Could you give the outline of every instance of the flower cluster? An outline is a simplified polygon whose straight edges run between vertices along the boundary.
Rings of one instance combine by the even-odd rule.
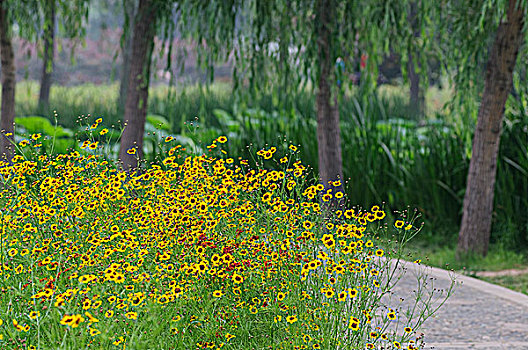
[[[206,156],[178,157],[178,146],[171,149],[164,160],[141,173],[129,175],[96,155],[82,155],[77,152],[41,158],[38,162],[16,157],[9,163],[0,163],[1,252],[0,279],[0,347],[19,348],[38,346],[45,348],[118,348],[239,349],[303,349],[400,348],[404,342],[414,349],[416,335],[409,324],[404,332],[389,328],[399,312],[384,306],[380,301],[386,254],[373,233],[386,213],[377,206],[368,211],[341,210],[332,221],[323,216],[318,199],[331,200],[332,194],[323,192],[323,185],[306,186],[306,169],[299,160],[289,166],[297,148],[291,145],[283,171],[247,168],[228,158]],[[258,152],[266,159],[273,157],[276,147]],[[214,144],[220,146],[228,139],[219,137]]]

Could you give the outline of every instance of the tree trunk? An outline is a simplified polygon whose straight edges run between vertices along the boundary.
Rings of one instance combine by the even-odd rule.
[[[122,136],[120,147],[119,157],[123,164],[125,170],[129,171],[138,167],[138,160],[143,157],[142,147],[147,107],[149,79],[150,73],[150,62],[154,41],[155,30],[156,28],[153,0],[140,0],[137,14],[134,26],[134,38],[132,48],[132,55],[130,63],[129,82],[125,107],[124,119],[125,127]],[[132,148],[136,150],[136,154],[130,154],[126,152]]]
[[[13,155],[13,147],[11,143],[13,139],[15,110],[15,88],[16,80],[15,75],[14,54],[11,39],[11,31],[7,8],[5,1],[0,0],[0,40],[1,62],[2,84],[2,95],[0,117],[0,157],[7,157],[9,160]]]
[[[408,52],[408,61],[407,66],[410,89],[410,103],[411,113],[415,116],[423,116],[425,109],[425,100],[423,91],[420,87],[420,76],[417,72],[417,67],[419,67],[419,63],[417,58],[418,54],[411,46]],[[416,0],[410,3],[409,17],[408,17],[413,33],[414,38],[419,37],[420,33],[417,16],[418,12]]]
[[[414,56],[410,51],[408,54],[408,75],[410,86],[410,103],[411,113],[415,116],[423,116],[425,112],[425,100],[424,96],[423,91],[420,87],[420,77],[416,70],[416,65],[415,61]]]
[[[50,90],[52,82],[52,78],[54,55],[55,20],[56,6],[55,0],[47,0],[44,6],[45,18],[43,38],[44,44],[43,63],[40,88],[39,101],[39,106],[47,108],[49,105],[49,100]]]
[[[134,19],[136,12],[136,8],[137,0],[125,0],[125,7],[126,15],[128,18],[128,31],[124,33],[124,45],[122,50],[123,60],[121,69],[120,80],[120,86],[118,106],[119,110],[119,114],[123,113],[125,107],[127,92],[129,75],[130,71],[130,61],[132,56],[133,34],[134,23]]]
[[[334,5],[332,0],[319,0],[318,7],[318,37],[317,41],[318,49],[318,59],[320,67],[318,86],[316,95],[317,125],[318,157],[320,181],[324,185],[326,193],[326,189],[331,189],[333,193],[343,190],[343,182],[342,157],[340,136],[339,115],[337,100],[335,95],[337,88],[334,89],[334,97],[332,93],[332,88],[336,82],[334,72],[336,60],[332,54],[332,26]],[[340,204],[342,200],[331,200],[331,207]],[[342,185],[334,186],[328,182],[340,180]]]
[[[517,0],[509,0],[509,4],[506,21],[501,21],[491,50],[486,69],[485,86],[479,110],[476,130],[474,135],[472,152],[463,207],[463,214],[458,243],[457,252],[457,257],[470,253],[476,253],[485,256],[488,249],[492,220],[494,192],[498,151],[505,104],[512,85],[513,74],[519,49],[523,39],[523,8],[516,5]]]

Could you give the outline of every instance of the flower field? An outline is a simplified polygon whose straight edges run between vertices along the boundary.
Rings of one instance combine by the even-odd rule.
[[[379,232],[384,230],[402,234],[414,230],[413,224],[400,219],[387,225],[385,212],[377,205],[368,211],[350,208],[337,211],[332,218],[325,216],[321,204],[343,194],[324,191],[321,184],[311,183],[293,145],[278,157],[274,147],[257,152],[263,163],[275,160],[284,166],[284,171],[249,168],[244,161],[231,159],[221,148],[227,139],[221,136],[213,142],[216,156],[186,155],[180,146],[171,148],[160,165],[152,165],[140,173],[128,175],[99,155],[77,153],[35,157],[31,160],[19,155],[10,162],[0,162],[1,257],[0,282],[0,348],[13,349],[376,349],[419,348],[421,336],[416,332],[424,317],[404,316],[396,306],[386,305],[381,298],[390,292],[390,266],[385,258],[398,253],[380,245]]]

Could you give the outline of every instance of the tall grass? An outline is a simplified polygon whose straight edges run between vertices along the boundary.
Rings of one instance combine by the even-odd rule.
[[[38,103],[39,85],[35,82],[23,82],[16,85],[16,103],[15,112],[17,116],[40,115],[51,118],[55,110],[58,115],[58,123],[64,127],[72,129],[78,127],[77,120],[79,116],[91,114],[95,116],[104,115],[109,126],[113,124],[117,125],[118,118],[118,109],[116,104],[119,88],[117,84],[102,86],[91,84],[86,84],[70,87],[53,85],[51,89],[49,108],[39,108]]]
[[[339,104],[341,123],[343,163],[347,194],[353,203],[365,207],[385,201],[390,208],[414,207],[421,211],[430,225],[429,236],[442,236],[452,242],[460,220],[475,120],[440,108],[449,97],[449,89],[429,91],[427,95],[430,110],[427,117],[422,120],[411,119],[408,109],[408,98],[401,88],[383,86],[376,94],[361,96],[353,90],[340,98]],[[184,88],[155,87],[150,90],[148,113],[164,116],[170,123],[172,132],[192,138],[201,149],[207,150],[205,142],[221,134],[229,135],[229,154],[251,160],[251,150],[263,147],[267,144],[286,145],[292,143],[300,146],[301,156],[317,175],[317,150],[315,102],[313,93],[304,92],[294,96],[291,110],[278,110],[271,96],[260,96],[258,101],[250,101],[243,107],[238,105],[227,84],[215,84],[208,88],[195,86]],[[528,115],[526,106],[527,96],[521,93],[514,99],[510,99],[506,111],[498,164],[492,241],[505,247],[517,249],[528,246],[528,131]],[[35,83],[22,83],[17,89],[17,115],[49,114],[53,110],[57,110],[60,124],[69,128],[75,128],[77,116],[89,114],[104,117],[106,126],[116,125],[121,117],[116,106],[117,85],[103,86],[52,87],[49,111],[39,110],[37,104],[38,89]]]

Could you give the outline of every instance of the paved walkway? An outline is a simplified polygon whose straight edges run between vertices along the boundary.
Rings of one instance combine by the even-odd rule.
[[[455,277],[456,285],[450,298],[436,313],[424,323],[422,330],[425,335],[426,349],[478,349],[482,350],[503,349],[528,350],[528,296],[520,293],[473,278],[451,273],[441,269],[426,267],[410,263],[403,263],[407,271],[395,289],[395,296],[411,299],[417,286],[416,269],[424,269],[429,277],[430,285],[434,282],[434,288],[447,289],[451,283],[451,277]]]

